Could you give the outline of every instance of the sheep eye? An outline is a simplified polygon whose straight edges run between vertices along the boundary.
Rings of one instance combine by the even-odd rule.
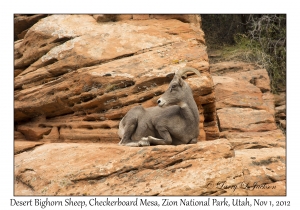
[[[178,85],[174,84],[170,87],[173,89],[177,87],[177,86]]]

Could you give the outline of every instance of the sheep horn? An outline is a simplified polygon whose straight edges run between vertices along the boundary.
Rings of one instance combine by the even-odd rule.
[[[180,78],[184,73],[189,72],[193,72],[197,74],[199,76],[200,76],[200,72],[196,69],[191,67],[186,67],[184,68],[183,68],[176,72],[175,75],[179,76]]]

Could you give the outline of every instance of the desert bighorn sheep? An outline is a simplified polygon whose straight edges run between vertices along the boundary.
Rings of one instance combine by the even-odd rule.
[[[166,92],[157,100],[158,106],[148,108],[144,108],[141,106],[134,107],[126,114],[120,122],[119,127],[118,134],[121,139],[119,143],[121,145],[138,147],[136,146],[163,145],[196,144],[199,133],[199,114],[197,106],[193,96],[192,91],[188,84],[181,78],[183,74],[189,71],[193,72],[200,76],[199,71],[190,67],[186,67],[176,72]]]

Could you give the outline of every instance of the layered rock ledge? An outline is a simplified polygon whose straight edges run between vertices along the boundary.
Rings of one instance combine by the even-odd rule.
[[[15,156],[15,170],[16,178],[15,189],[16,195],[267,195],[285,195],[285,148],[276,148],[254,149],[249,150],[245,149],[234,151],[229,141],[225,139],[220,139],[214,141],[200,142],[195,145],[161,146],[138,148],[123,147],[114,144],[86,143],[75,143],[65,144],[57,143],[45,144],[32,150],[21,153]],[[257,187],[261,185],[267,185],[266,189]],[[267,187],[276,188],[271,191]]]

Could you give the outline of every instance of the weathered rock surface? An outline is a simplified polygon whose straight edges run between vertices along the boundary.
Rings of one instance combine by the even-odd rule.
[[[18,131],[14,131],[14,140],[26,140],[25,136],[20,132]]]
[[[14,151],[14,153],[15,155],[26,151],[32,150],[36,147],[45,143],[40,142],[24,141],[15,140]]]
[[[277,129],[274,118],[271,114],[264,110],[255,110],[248,108],[235,108],[231,107],[233,108],[225,108],[218,110],[217,114],[220,120],[220,127],[221,131],[229,131],[249,132],[268,131]]]
[[[280,92],[282,93],[276,94],[274,95],[275,105],[275,106],[279,106],[287,104],[286,103],[286,93],[284,92]]]
[[[276,188],[267,188],[263,184],[254,189],[260,189],[261,195],[281,195],[285,194],[286,177],[285,176],[285,156],[286,138],[284,133],[276,126],[276,122],[281,124],[280,129],[285,127],[284,115],[285,95],[273,95],[270,91],[270,81],[266,69],[261,69],[254,64],[234,61],[225,61],[216,63],[210,64],[210,69],[212,73],[215,86],[216,100],[216,107],[220,132],[220,136],[228,140],[235,151],[235,159],[241,160],[245,166],[250,163],[253,167],[249,168],[242,173],[246,184],[247,181],[269,183],[268,179],[273,180],[276,184]],[[245,191],[238,189],[233,192],[227,192],[223,195],[257,195],[254,190]],[[273,157],[267,157],[268,153],[272,154]],[[249,174],[256,174],[254,177]]]
[[[49,134],[51,130],[51,128],[47,128],[33,127],[24,125],[20,125],[19,127],[18,125],[18,131],[24,134],[25,138],[27,139],[34,140],[38,140],[40,139],[45,135]]]
[[[41,19],[47,16],[46,14],[28,15],[15,14],[14,21],[14,40],[23,39],[27,32],[30,27],[32,26]]]
[[[15,189],[16,195],[236,195],[262,195],[266,193],[274,195],[285,195],[285,188],[283,183],[285,179],[285,151],[282,147],[233,151],[229,141],[224,139],[211,141],[200,142],[195,145],[161,146],[138,148],[123,147],[113,144],[101,144],[93,143],[85,144],[73,143],[67,144],[53,143],[40,146],[31,151],[24,152],[15,156],[15,172],[16,176]],[[262,184],[275,188],[274,190],[257,188]],[[247,185],[249,188],[244,189]]]
[[[213,75],[218,75],[218,76],[222,75],[230,77],[239,80],[244,80],[258,87],[263,92],[270,91],[270,80],[267,71],[264,69],[260,69],[258,66],[254,65],[256,64],[233,61],[226,61],[222,62],[216,63],[210,65],[211,71]]]
[[[210,66],[215,86],[217,115],[219,120],[219,127],[221,131],[240,132],[244,132],[271,131],[276,129],[277,116],[275,122],[275,113],[278,117],[279,108],[275,109],[274,100],[274,96],[270,91],[270,81],[266,69],[261,69],[254,64],[234,61],[228,61],[211,64]]]
[[[277,125],[279,125],[280,128],[284,130],[286,130],[286,94],[285,92],[281,92],[277,94],[274,94],[275,108],[275,117]]]
[[[101,14],[97,15],[93,15],[93,16],[97,21],[98,22],[108,22],[113,21],[132,20],[130,19],[139,20],[158,19],[167,20],[172,19],[176,19],[181,21],[185,23],[189,23],[193,25],[194,27],[199,28],[200,28],[201,24],[201,19],[199,15],[194,15],[184,14],[186,15],[178,14],[132,14],[113,14],[115,15],[109,14]]]
[[[229,76],[213,76],[213,80],[215,85],[215,92],[217,101],[216,103],[217,109],[228,107],[236,107],[247,108],[258,109],[262,110],[263,109],[268,109],[264,103],[263,97],[262,93],[259,88],[255,86],[248,82],[239,79],[235,79]]]
[[[253,149],[268,148],[279,147],[286,148],[286,141],[285,136],[280,129],[276,129],[276,130],[267,131],[263,132],[228,132],[230,131],[221,132],[221,136],[222,138],[226,138],[231,144],[234,150],[245,149]]]

